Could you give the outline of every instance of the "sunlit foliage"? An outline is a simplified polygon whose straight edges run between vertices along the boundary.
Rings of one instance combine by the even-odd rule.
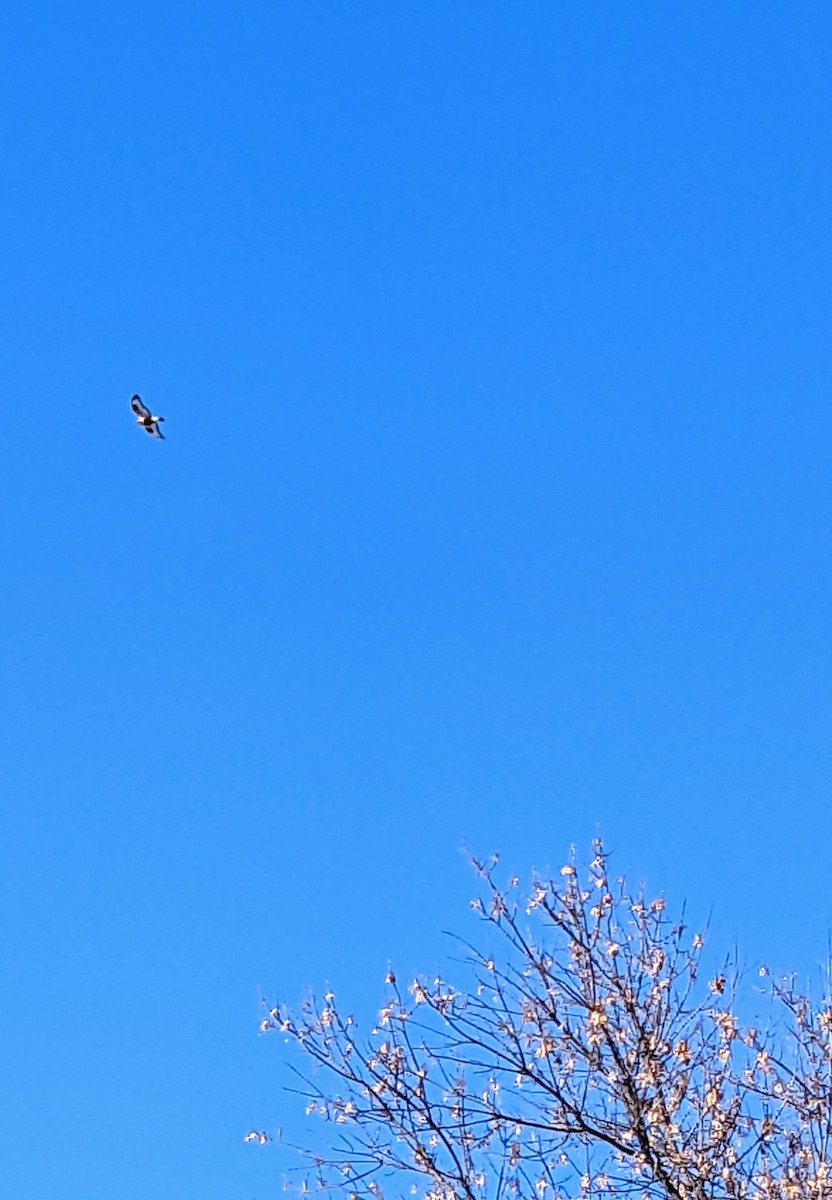
[[[666,1200],[832,1200],[832,1011],[827,998],[815,1006],[789,983],[775,983],[763,969],[754,981],[768,994],[765,1028],[755,1028],[739,1015],[761,1005],[760,993],[744,1003],[736,970],[701,968],[703,936],[667,914],[664,897],[650,898],[609,877],[605,847],[596,841],[592,862],[581,872],[572,859],[553,877],[535,879],[526,893],[516,877],[500,886],[497,860],[476,864],[483,884],[475,906],[501,953],[481,954],[468,945],[470,983],[460,989],[442,978],[414,980],[402,988],[391,970],[386,979],[386,999],[373,1028],[364,1036],[329,991],[321,1000],[310,998],[298,1014],[278,1004],[262,1019],[262,1033],[278,1030],[300,1047],[312,1068],[303,1075],[307,1109],[328,1123],[303,1185],[335,1188],[349,1200],[391,1200],[398,1195],[428,1200],[577,1200],[617,1195]]]

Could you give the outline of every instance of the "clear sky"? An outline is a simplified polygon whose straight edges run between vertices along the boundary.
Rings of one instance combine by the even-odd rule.
[[[290,1122],[279,1042],[257,1038],[258,991],[292,1001],[327,979],[361,1016],[376,1004],[389,957],[403,975],[447,960],[446,928],[470,934],[472,878],[460,848],[496,850],[524,875],[604,832],[617,864],[705,916],[725,945],[808,974],[825,952],[830,923],[832,516],[832,238],[832,9],[820,0],[708,5],[424,0],[48,4],[7,2],[0,8],[2,432],[0,443],[2,870],[0,1192],[17,1200],[264,1200],[279,1193],[287,1152],[242,1144],[244,1132]],[[128,405],[134,390],[167,419],[163,443],[137,429]]]

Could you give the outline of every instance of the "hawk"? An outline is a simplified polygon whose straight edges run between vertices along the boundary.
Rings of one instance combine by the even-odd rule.
[[[136,422],[152,436],[161,439],[165,439],[159,427],[159,423],[164,421],[164,417],[152,414],[150,410],[145,406],[138,394],[133,394],[131,401],[131,407],[136,417]]]

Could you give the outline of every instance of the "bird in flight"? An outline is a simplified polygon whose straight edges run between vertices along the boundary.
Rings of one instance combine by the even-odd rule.
[[[145,406],[138,394],[134,394],[131,399],[131,407],[136,417],[136,422],[152,436],[161,439],[165,439],[159,427],[159,423],[164,421],[164,417],[152,414],[150,410]]]

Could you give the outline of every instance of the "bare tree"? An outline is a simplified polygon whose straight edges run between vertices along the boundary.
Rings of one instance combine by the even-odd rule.
[[[428,1200],[557,1200],[628,1195],[665,1200],[832,1200],[832,1008],[827,994],[816,1007],[789,982],[777,983],[760,971],[768,1011],[763,1032],[741,1020],[740,975],[733,969],[700,972],[702,936],[666,914],[664,897],[648,900],[622,880],[610,881],[605,847],[596,841],[593,860],[582,875],[571,860],[555,877],[536,879],[525,896],[516,877],[503,888],[496,882],[497,860],[476,864],[484,885],[475,905],[503,952],[482,954],[466,944],[470,984],[461,990],[440,979],[416,979],[404,990],[389,972],[386,1002],[368,1036],[339,1007],[333,994],[309,999],[297,1016],[279,1004],[262,1020],[261,1032],[278,1030],[300,1047],[313,1069],[303,1075],[308,1110],[330,1123],[325,1149],[310,1154],[318,1186],[339,1188],[351,1200],[409,1195]]]

